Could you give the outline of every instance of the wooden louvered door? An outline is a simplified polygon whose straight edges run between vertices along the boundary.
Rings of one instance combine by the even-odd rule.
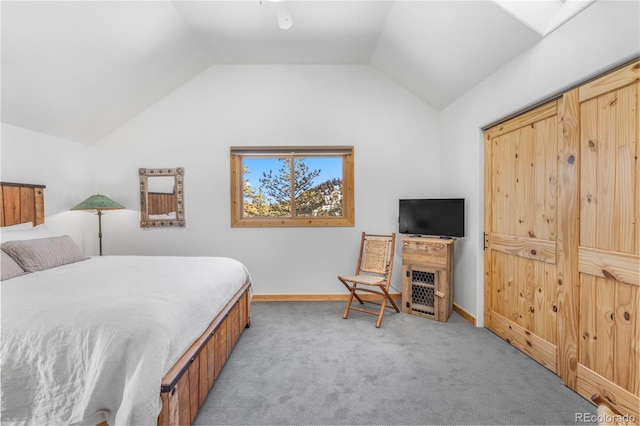
[[[640,175],[638,166],[639,110],[638,89],[639,63],[635,63],[580,87],[571,94],[572,102],[576,103],[578,113],[580,152],[580,217],[578,259],[579,279],[579,313],[577,391],[585,397],[598,393],[614,403],[621,412],[633,414],[640,421],[640,316],[638,312],[640,305],[640,241],[638,222],[640,218]]]
[[[621,412],[640,420],[640,231],[639,110],[640,62],[635,62],[563,94],[561,98],[487,130],[485,134],[485,326],[560,376],[564,383],[587,398],[597,393],[610,401]]]
[[[557,324],[556,243],[558,180],[558,101],[554,101],[486,131],[485,140],[485,326],[554,372],[557,370]]]

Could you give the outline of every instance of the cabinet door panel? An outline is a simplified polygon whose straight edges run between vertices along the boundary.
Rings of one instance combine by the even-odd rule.
[[[578,103],[580,122],[580,225],[578,254],[579,260],[579,340],[578,391],[586,397],[591,393],[605,394],[620,411],[639,417],[640,395],[640,317],[638,313],[640,276],[640,248],[638,232],[638,216],[640,212],[640,173],[638,169],[639,101],[638,64],[619,70],[580,88],[580,99]]]
[[[557,320],[557,275],[556,256],[558,185],[558,103],[554,101],[486,132],[485,157],[486,178],[485,187],[485,222],[488,246],[485,255],[485,321],[487,327],[529,354],[552,370],[556,372]]]
[[[409,310],[414,314],[434,319],[438,319],[440,297],[436,296],[436,290],[438,290],[438,271],[431,269],[414,266],[408,268],[409,294]]]

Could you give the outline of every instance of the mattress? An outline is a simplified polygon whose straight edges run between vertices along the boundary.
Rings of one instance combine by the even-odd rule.
[[[98,257],[21,276],[1,282],[1,416],[3,424],[96,424],[106,420],[109,424],[156,424],[161,405],[159,393],[162,377],[181,355],[205,330],[214,317],[250,278],[245,266],[231,258],[217,257],[109,256]]]

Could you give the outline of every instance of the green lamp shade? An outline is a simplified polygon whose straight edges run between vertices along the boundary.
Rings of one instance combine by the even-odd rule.
[[[125,207],[105,196],[100,194],[96,194],[91,196],[85,200],[70,209],[73,210],[107,210],[124,209]]]

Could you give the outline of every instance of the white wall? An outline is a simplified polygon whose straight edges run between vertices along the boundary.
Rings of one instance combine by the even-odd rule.
[[[398,198],[439,196],[440,158],[435,110],[368,65],[223,65],[210,68],[128,123],[96,146],[100,186],[132,211],[110,213],[104,219],[112,226],[104,247],[107,254],[151,254],[231,256],[244,262],[253,276],[255,294],[332,294],[345,292],[335,275],[353,273],[357,259],[360,232],[397,232]],[[321,145],[325,144],[355,146],[355,196],[356,226],[344,228],[230,228],[229,147],[233,145]],[[150,168],[184,167],[186,228],[139,229],[139,215],[132,210],[139,208],[138,172],[139,167]],[[400,260],[396,263],[393,286],[400,291]]]
[[[54,234],[69,234],[84,249],[89,253],[97,242],[97,220],[94,215],[85,212],[69,211],[69,209],[93,194],[95,190],[93,184],[98,176],[94,175],[94,151],[91,147],[35,132],[18,127],[2,123],[0,137],[0,181],[36,184],[45,184],[45,207],[46,225]]]
[[[438,113],[369,66],[311,65],[236,65],[214,66],[187,83],[92,148],[2,124],[2,181],[46,183],[47,223],[78,237],[87,254],[97,254],[95,215],[66,210],[92,193],[101,192],[128,207],[125,211],[108,212],[103,218],[104,254],[218,255],[235,257],[245,262],[253,274],[257,294],[337,293],[344,290],[334,276],[353,270],[360,231],[396,232],[398,198],[444,196],[467,198],[467,237],[456,242],[454,302],[483,322],[483,155],[482,128],[639,55],[638,3],[600,0],[442,111]],[[354,228],[230,229],[229,222],[229,145],[289,145],[322,144],[355,145],[356,224]],[[178,167],[185,167],[185,201],[187,225],[186,229],[139,229],[138,167]],[[393,286],[400,289],[400,261],[396,263]]]
[[[483,183],[483,139],[482,128],[514,113],[574,86],[615,66],[637,57],[640,51],[640,36],[638,28],[639,2],[598,1],[583,12],[510,63],[441,112],[439,116],[442,155],[441,172],[441,196],[464,196],[467,200],[467,238],[456,243],[455,282],[454,302],[476,316],[478,326],[483,324]]]

